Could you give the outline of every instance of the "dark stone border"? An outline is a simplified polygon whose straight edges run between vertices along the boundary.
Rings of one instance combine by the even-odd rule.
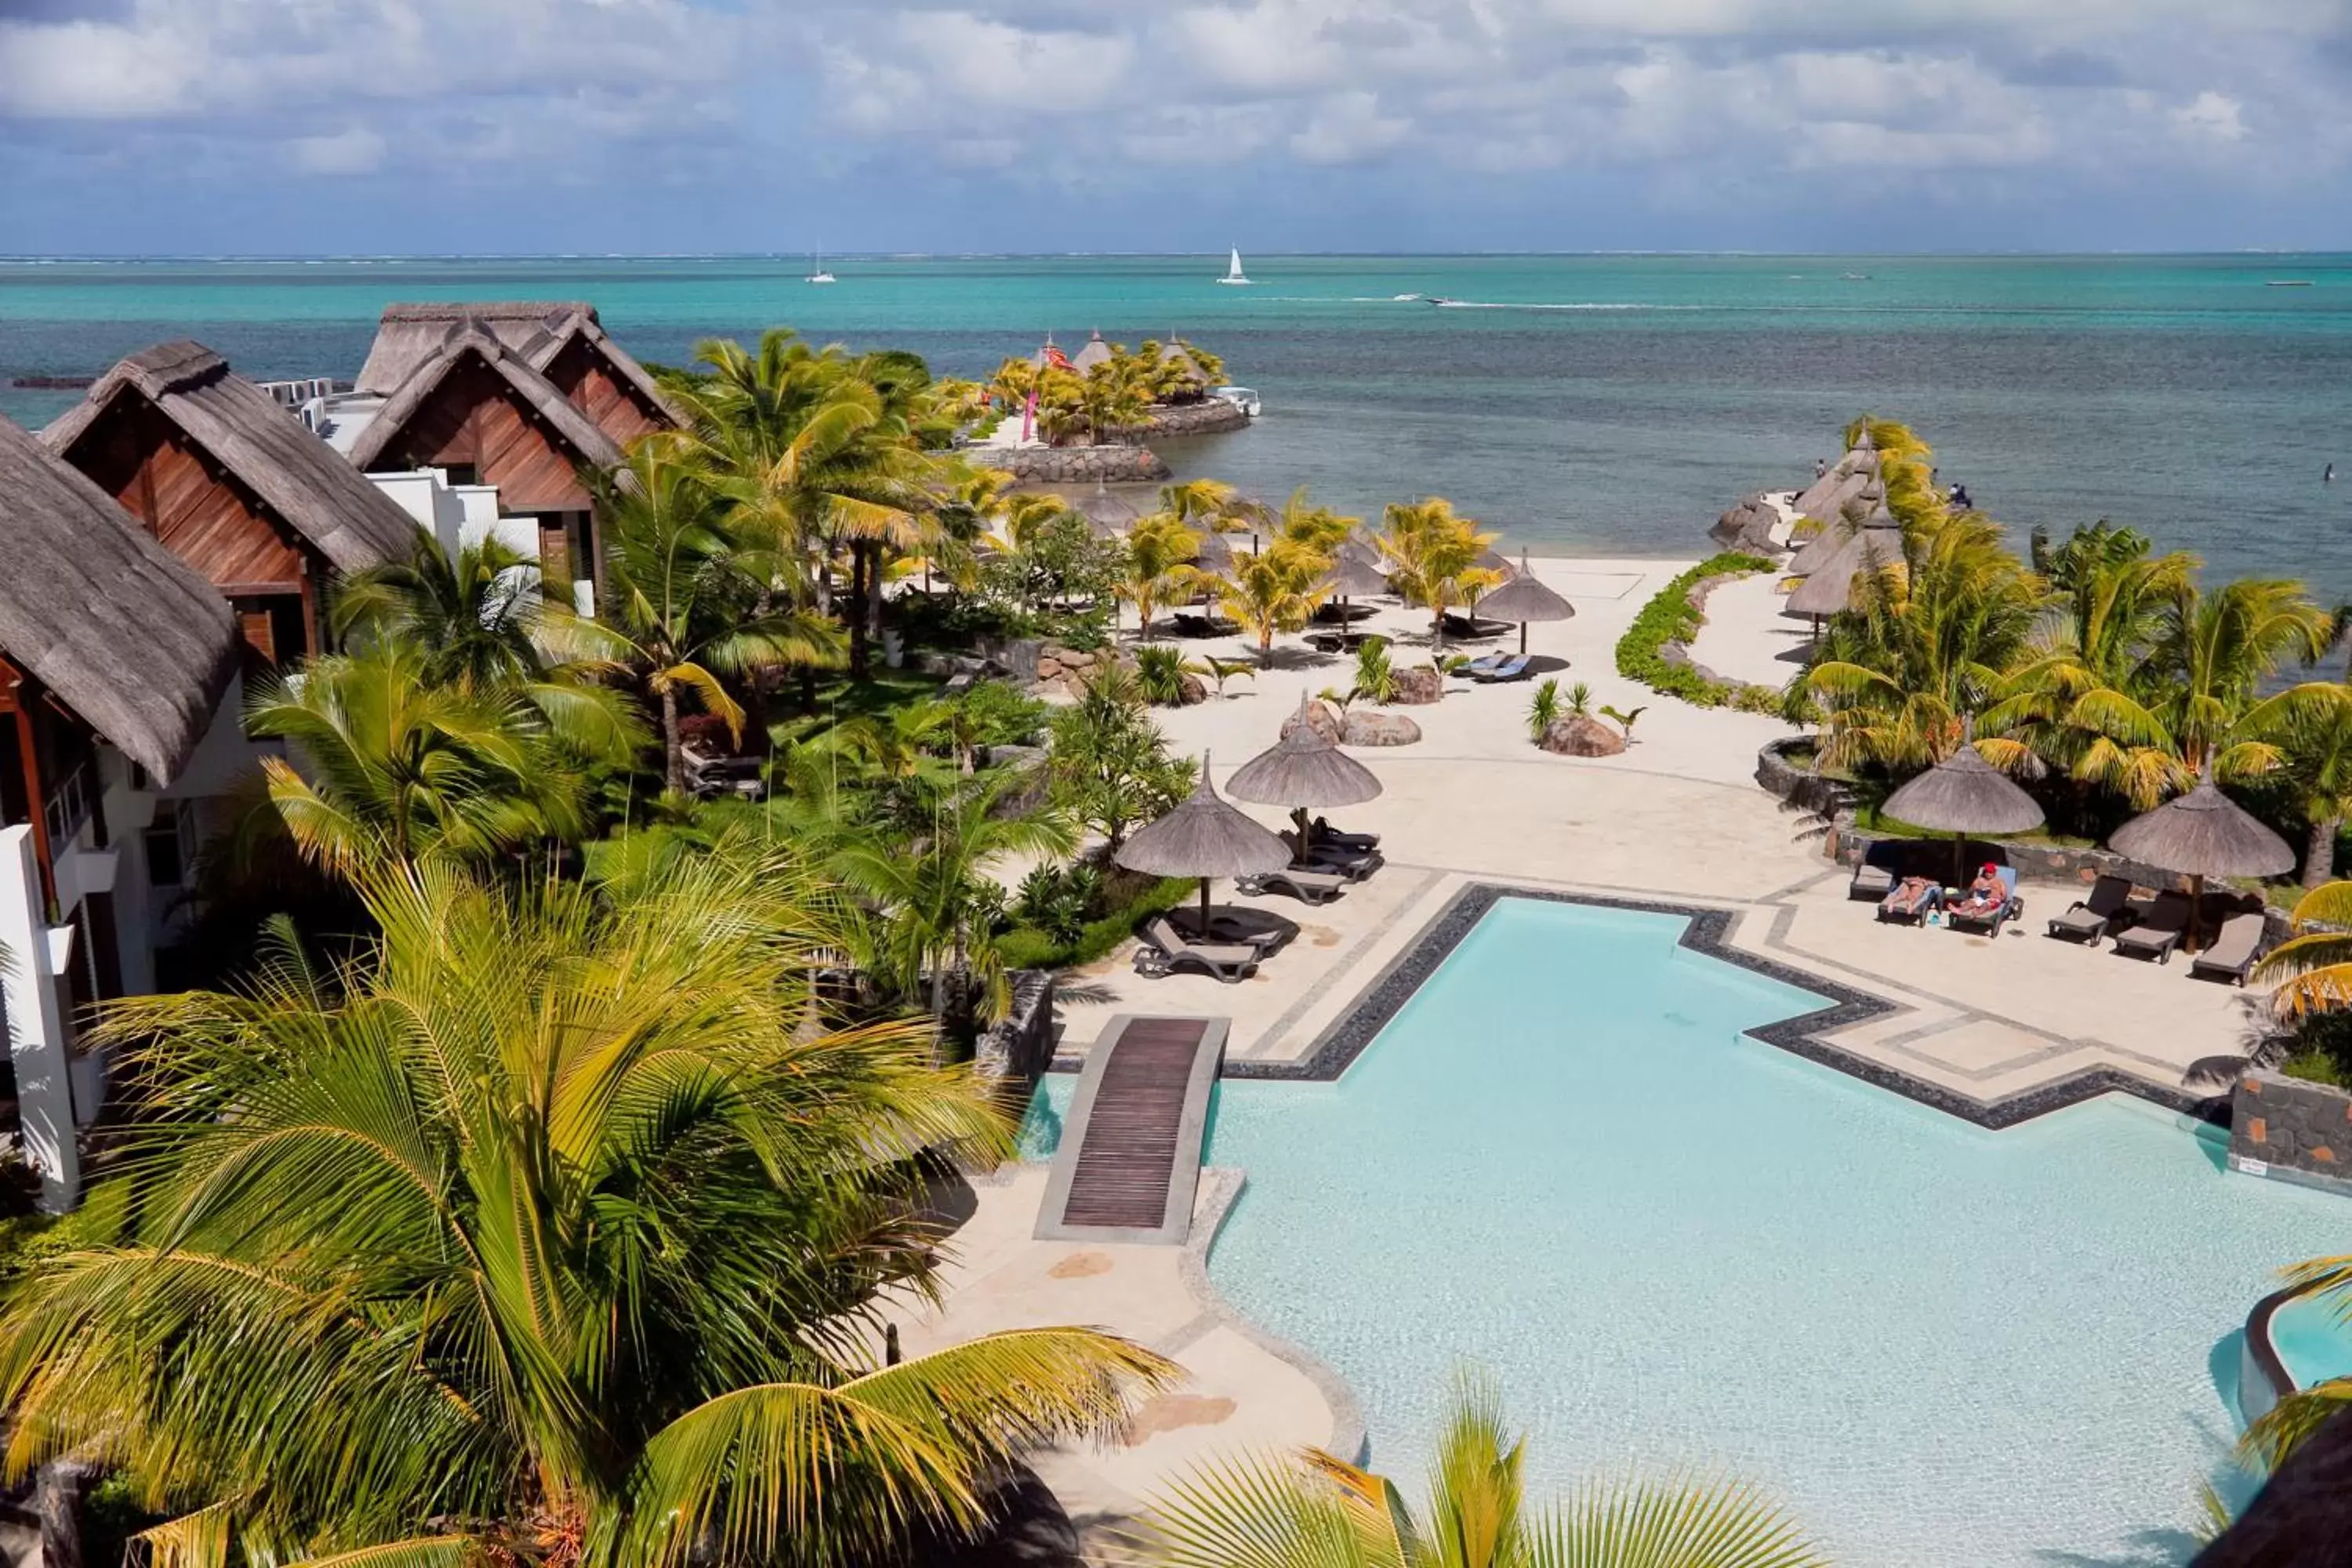
[[[1820,1037],[1896,1010],[1894,1004],[1853,987],[1728,945],[1730,910],[1474,882],[1464,889],[1431,920],[1417,941],[1382,971],[1350,1011],[1324,1031],[1304,1059],[1288,1063],[1227,1058],[1220,1076],[1228,1079],[1331,1081],[1338,1079],[1499,900],[1512,898],[1682,917],[1687,921],[1678,946],[1823,997],[1830,1005],[1744,1031],[1748,1037],[1979,1126],[1999,1131],[2113,1091],[2129,1094],[2171,1111],[2227,1127],[2230,1099],[2171,1089],[2113,1067],[2091,1068],[2000,1100],[1981,1100],[1832,1045]],[[1083,1056],[1061,1056],[1052,1065],[1055,1072],[1078,1071]]]
[[[2245,1323],[2243,1359],[2268,1383],[2272,1396],[2260,1412],[2248,1411],[2246,1392],[2242,1385],[2239,1397],[2240,1412],[2250,1423],[2299,1390],[2275,1350],[2269,1329],[2278,1309],[2305,1292],[2300,1288],[2289,1287],[2264,1296],[2251,1311]],[[2242,1366],[2242,1384],[2247,1367]]]

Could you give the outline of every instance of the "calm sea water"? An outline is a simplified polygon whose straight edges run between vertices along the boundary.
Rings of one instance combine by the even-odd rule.
[[[88,374],[161,336],[195,335],[257,377],[353,374],[388,300],[583,297],[643,358],[683,361],[698,338],[787,323],[819,340],[915,348],[943,371],[979,375],[1051,332],[1073,345],[1097,327],[1117,342],[1179,332],[1223,353],[1234,379],[1262,390],[1266,414],[1249,432],[1170,447],[1171,462],[1277,498],[1298,485],[1352,512],[1433,492],[1540,552],[1689,554],[1709,521],[1745,491],[1808,479],[1840,422],[1864,409],[1913,422],[1937,444],[1944,474],[2018,529],[2109,518],[2201,552],[2219,571],[2305,575],[2333,599],[2352,592],[2352,257],[2246,256],[2172,258],[1261,257],[1250,260],[1251,289],[1218,287],[1216,258],[839,258],[834,287],[804,285],[799,259],[615,259],[0,264],[0,413],[37,424],[72,398],[5,387],[21,374]],[[1446,296],[1463,309],[1396,295]]]

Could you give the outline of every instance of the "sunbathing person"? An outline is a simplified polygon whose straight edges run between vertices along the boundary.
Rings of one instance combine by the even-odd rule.
[[[1943,896],[1941,888],[1930,879],[1914,876],[1906,878],[1885,896],[1881,906],[1884,913],[1916,919],[1923,917],[1927,910],[1941,906]]]
[[[2000,910],[2006,901],[2008,894],[1995,864],[1987,861],[1962,897],[1952,908],[1963,915],[1988,916]]]

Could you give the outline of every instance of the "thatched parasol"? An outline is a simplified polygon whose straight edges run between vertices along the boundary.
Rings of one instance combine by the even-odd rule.
[[[1232,546],[1225,535],[1213,531],[1199,531],[1196,534],[1199,543],[1199,549],[1192,563],[1202,572],[1221,576],[1231,572],[1234,563]]]
[[[1171,812],[1137,832],[1113,854],[1115,862],[1129,869],[1164,877],[1200,877],[1202,931],[1208,929],[1210,880],[1219,877],[1249,877],[1283,869],[1291,862],[1290,850],[1276,835],[1219,797],[1211,781],[1210,758],[1204,752],[1195,791]]]
[[[1106,342],[1098,330],[1094,330],[1089,340],[1070,360],[1071,368],[1081,374],[1086,374],[1097,364],[1108,363],[1112,356],[1112,347]]]
[[[2198,785],[2190,791],[2132,819],[2112,836],[2109,847],[2128,858],[2162,870],[2189,875],[2191,880],[2191,910],[2188,946],[2193,952],[2199,944],[2199,910],[2207,876],[2276,876],[2293,869],[2297,858],[2291,845],[2231,800],[2215,785],[2210,758]]]
[[[1527,626],[1533,621],[1552,622],[1574,617],[1576,612],[1568,600],[1541,583],[1528,567],[1524,550],[1519,567],[1510,579],[1484,596],[1478,606],[1478,613],[1489,618],[1518,623],[1520,628],[1519,653],[1527,651]]]
[[[1317,585],[1320,590],[1339,598],[1343,605],[1352,596],[1381,594],[1390,591],[1386,575],[1375,565],[1367,563],[1343,550],[1337,557],[1335,563]]]
[[[1865,571],[1877,572],[1903,558],[1900,529],[1871,527],[1852,535],[1832,557],[1808,574],[1784,603],[1781,614],[1816,621],[1852,607],[1855,582]]]
[[[1271,747],[1244,765],[1228,781],[1228,790],[1236,799],[1292,808],[1302,848],[1308,843],[1307,808],[1355,805],[1376,798],[1382,791],[1377,776],[1304,721],[1310,700],[1302,695],[1298,721]]]
[[[1965,742],[1949,756],[1895,791],[1881,808],[1881,815],[1927,829],[1954,833],[1956,886],[1961,879],[1967,835],[2019,832],[2037,826],[2044,820],[2043,812],[2032,797],[1987,762],[1970,742]]]
[[[1124,531],[1141,517],[1141,510],[1129,501],[1109,490],[1106,482],[1099,480],[1091,494],[1070,503],[1072,508],[1086,519],[1097,536],[1108,537]]]

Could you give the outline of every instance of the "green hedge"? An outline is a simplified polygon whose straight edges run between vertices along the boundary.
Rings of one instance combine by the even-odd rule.
[[[1736,706],[1747,710],[1779,712],[1781,694],[1773,688],[1709,679],[1689,666],[1668,663],[1661,655],[1665,644],[1693,638],[1705,622],[1702,613],[1691,597],[1691,590],[1699,581],[1717,576],[1747,574],[1778,570],[1775,562],[1741,552],[1727,551],[1677,575],[1646,604],[1615,647],[1617,672],[1662,694],[1675,696],[1700,707]]]
[[[1050,933],[1033,927],[1016,926],[995,938],[996,949],[1006,969],[1057,969],[1091,962],[1105,956],[1133,932],[1136,926],[1148,916],[1165,912],[1190,899],[1198,886],[1195,879],[1170,878],[1148,886],[1126,905],[1086,924],[1075,943],[1063,944]]]

